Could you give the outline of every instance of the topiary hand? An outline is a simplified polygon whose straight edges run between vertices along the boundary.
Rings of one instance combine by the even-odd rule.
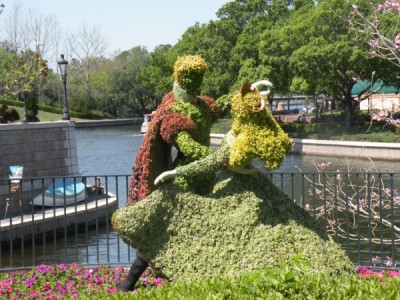
[[[170,171],[166,171],[162,173],[155,179],[154,183],[156,186],[164,182],[174,178],[178,175],[176,170],[172,170]]]

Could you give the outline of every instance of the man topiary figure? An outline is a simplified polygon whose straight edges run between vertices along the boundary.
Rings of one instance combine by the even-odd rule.
[[[132,205],[148,196],[155,188],[154,179],[163,172],[205,157],[212,152],[209,148],[209,138],[212,122],[216,119],[217,105],[211,97],[199,96],[200,89],[207,66],[206,61],[200,56],[196,55],[180,56],[175,63],[173,73],[174,81],[173,90],[165,95],[153,118],[137,155],[129,187],[128,206]],[[119,289],[125,291],[132,290],[136,282],[148,265],[142,254],[138,250],[129,274],[124,282],[119,285]],[[176,183],[187,189],[197,193],[204,193],[208,191],[204,187],[211,186],[215,175],[210,173],[206,176],[186,178],[179,177],[175,179]],[[176,158],[172,159],[171,146],[175,146],[178,151]]]
[[[175,80],[173,90],[164,96],[160,105],[157,109],[146,135],[137,155],[130,183],[128,206],[148,196],[154,189],[154,179],[164,171],[169,170],[177,166],[183,165],[206,156],[211,153],[209,146],[209,135],[212,122],[216,117],[216,110],[217,106],[214,100],[208,97],[198,97],[200,88],[207,66],[205,61],[201,56],[193,55],[179,57],[174,66],[174,71],[173,75]],[[189,181],[197,183],[193,185],[180,179],[181,184],[187,188],[191,187],[195,191],[201,192],[197,187],[202,185],[203,180],[197,178]],[[173,162],[171,152],[172,146],[176,147],[178,151],[177,158]]]

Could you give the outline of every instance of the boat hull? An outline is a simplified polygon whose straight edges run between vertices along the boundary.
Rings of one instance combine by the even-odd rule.
[[[35,197],[30,203],[31,205],[40,206],[49,206],[53,207],[70,205],[87,199],[86,186],[83,182],[72,180],[74,179],[67,179],[57,179],[51,184],[42,192]]]

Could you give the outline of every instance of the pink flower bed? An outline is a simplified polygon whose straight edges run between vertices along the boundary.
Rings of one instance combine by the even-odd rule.
[[[14,271],[6,273],[0,273],[0,298],[15,300],[20,299],[43,299],[50,300],[64,297],[71,298],[77,298],[81,296],[89,297],[99,295],[114,294],[119,292],[116,288],[117,283],[122,282],[128,272],[128,268],[122,267],[114,268],[106,266],[98,266],[93,268],[80,266],[75,263],[68,265],[63,264],[46,266],[42,265],[27,271]],[[364,278],[369,279],[378,277],[380,281],[384,280],[391,277],[400,277],[400,271],[393,270],[383,271],[377,271],[367,268],[356,268],[357,272]],[[160,286],[168,282],[167,280],[154,276],[153,271],[149,267],[142,276],[139,282],[138,289]]]
[[[0,299],[4,298],[13,300],[22,299],[44,299],[48,300],[57,299],[61,297],[75,298],[99,294],[113,294],[119,292],[116,288],[117,283],[123,281],[129,269],[123,267],[113,268],[106,266],[98,266],[93,268],[80,266],[75,263],[68,265],[63,264],[50,266],[42,265],[27,271],[14,271],[6,273],[0,273]],[[149,267],[142,276],[139,282],[139,288],[159,286],[167,282],[165,279],[158,278],[154,276],[152,271]]]
[[[361,268],[356,268],[357,272],[364,278],[368,279],[372,278],[377,277],[382,281],[388,278],[395,277],[400,277],[400,271],[396,270],[381,270],[377,271],[364,267],[359,267]]]

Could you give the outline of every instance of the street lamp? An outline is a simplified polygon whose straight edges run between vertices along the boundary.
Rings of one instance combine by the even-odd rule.
[[[26,123],[27,121],[27,105],[26,101],[27,99],[26,95],[26,91],[24,91],[24,103],[23,118],[23,123]]]
[[[68,61],[64,59],[64,54],[61,54],[60,57],[61,57],[57,62],[59,66],[64,87],[64,96],[63,109],[63,113],[62,120],[70,120],[68,109],[67,89],[66,83],[67,73],[67,69]]]

